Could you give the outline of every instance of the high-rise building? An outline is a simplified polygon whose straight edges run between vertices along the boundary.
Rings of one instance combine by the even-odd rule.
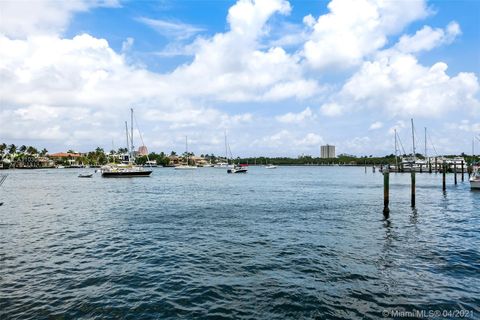
[[[328,145],[321,146],[321,158],[335,158],[335,146],[326,144]]]

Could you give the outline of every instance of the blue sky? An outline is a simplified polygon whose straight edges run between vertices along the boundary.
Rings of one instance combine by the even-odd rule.
[[[100,146],[107,149],[123,147],[123,128],[130,107],[134,107],[143,138],[150,151],[183,151],[185,134],[189,136],[189,148],[198,153],[223,153],[223,133],[226,128],[234,156],[296,156],[302,154],[318,155],[320,145],[326,143],[337,145],[337,153],[364,155],[381,155],[393,153],[393,130],[397,129],[406,148],[411,148],[410,118],[414,118],[418,135],[417,143],[423,146],[423,128],[427,126],[432,142],[428,144],[429,153],[450,153],[471,152],[471,139],[480,133],[479,73],[480,69],[480,3],[476,1],[395,1],[361,0],[303,1],[269,0],[211,1],[109,1],[10,1],[0,1],[0,67],[2,74],[0,92],[0,140],[9,143],[45,146],[52,152],[73,149],[84,151]]]

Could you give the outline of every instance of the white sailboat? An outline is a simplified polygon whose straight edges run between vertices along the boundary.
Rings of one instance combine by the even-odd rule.
[[[146,170],[142,167],[135,165],[135,154],[133,142],[133,119],[134,115],[133,112],[133,108],[131,108],[131,132],[130,137],[128,131],[128,125],[126,121],[125,123],[126,133],[128,155],[125,155],[124,160],[121,164],[112,163],[101,167],[100,170],[102,177],[107,178],[137,177],[148,177],[154,171],[150,170]],[[143,138],[142,141],[143,144]]]
[[[227,142],[226,129],[224,134],[225,148],[225,161],[221,161],[217,162],[214,166],[214,168],[226,169],[230,169],[234,167],[234,166],[228,163],[228,149]]]
[[[186,135],[185,139],[186,145],[186,165],[183,165],[177,166],[173,169],[178,170],[193,170],[197,169],[197,166],[193,166],[189,165],[189,161],[188,144],[188,138]]]
[[[227,173],[231,174],[232,173],[247,173],[248,170],[246,165],[235,164],[232,158],[232,163],[233,167],[231,167],[227,168]],[[225,131],[225,140],[226,152],[228,148],[229,149],[227,141],[226,129]],[[231,151],[230,154],[231,156]],[[228,157],[227,158],[228,160]]]

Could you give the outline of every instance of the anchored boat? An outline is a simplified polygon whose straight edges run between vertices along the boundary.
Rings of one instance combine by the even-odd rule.
[[[480,167],[479,165],[475,165],[477,166],[474,166],[472,174],[469,180],[471,187],[471,189],[480,189]]]
[[[148,177],[154,171],[150,170],[145,170],[143,167],[135,165],[135,154],[133,140],[133,116],[134,118],[133,108],[131,108],[131,132],[129,136],[128,128],[128,124],[129,123],[125,122],[126,135],[127,139],[127,150],[129,150],[128,154],[124,156],[122,163],[118,164],[113,163],[101,167],[100,170],[102,177],[109,178],[136,177]],[[143,138],[142,143],[143,145]]]

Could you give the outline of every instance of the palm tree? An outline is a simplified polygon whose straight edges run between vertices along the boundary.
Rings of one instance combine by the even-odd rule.
[[[36,154],[38,154],[38,150],[35,148],[31,146],[29,146],[26,151],[27,153],[31,155]]]
[[[12,144],[8,146],[8,152],[10,155],[14,155],[15,154],[17,150],[17,146],[13,144]]]
[[[4,143],[3,143],[1,144],[0,145],[0,155],[3,155],[7,147],[8,146]]]
[[[25,145],[22,145],[19,150],[21,153],[26,153],[24,152],[28,149],[27,148]]]
[[[41,156],[45,156],[48,152],[48,150],[44,148],[43,149],[40,154]]]

